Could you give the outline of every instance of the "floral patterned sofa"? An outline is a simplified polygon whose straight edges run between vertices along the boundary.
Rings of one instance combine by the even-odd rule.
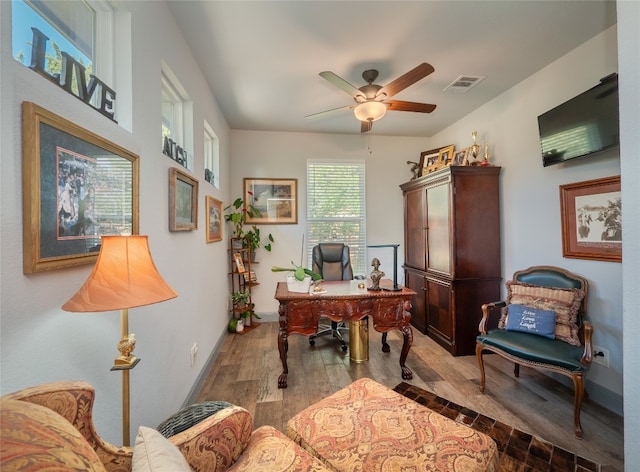
[[[250,413],[237,405],[224,408],[187,429],[167,439],[156,430],[140,427],[134,447],[118,447],[101,440],[94,428],[91,414],[96,391],[85,382],[59,382],[26,389],[1,398],[0,468],[3,472],[53,470],[70,470],[122,472],[236,471],[358,471],[409,470],[462,472],[497,471],[497,447],[491,438],[446,418],[402,396],[366,377],[357,381],[295,415],[288,424],[288,437],[271,426],[263,426],[252,431],[253,423]]]
[[[225,471],[291,471],[298,470],[321,471],[329,470],[317,459],[310,455],[273,427],[264,426],[252,431],[253,420],[248,410],[235,406],[221,410],[182,432],[168,439],[147,429],[145,434],[139,433],[134,447],[115,446],[104,441],[96,432],[92,418],[92,409],[95,397],[95,389],[85,382],[57,382],[25,389],[1,398],[0,468],[3,472],[47,470],[71,470],[120,472],[155,471],[179,472],[183,470],[220,472]]]

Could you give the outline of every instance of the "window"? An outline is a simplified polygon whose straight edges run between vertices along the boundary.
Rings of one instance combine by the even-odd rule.
[[[193,132],[192,111],[193,105],[186,91],[166,64],[162,62],[161,68],[162,72],[161,79],[161,148],[163,153],[191,171],[194,170],[192,153],[193,147]]]
[[[118,90],[118,97],[130,97],[131,68],[124,59],[118,63],[120,71],[116,71],[114,50],[117,42],[119,57],[130,57],[130,26],[128,22],[128,12],[118,3],[115,11],[113,3],[103,0],[50,1],[40,0],[12,0],[12,56],[22,64],[55,77],[62,72],[63,52],[71,57],[73,66],[69,67],[71,80],[70,93],[81,99],[102,112],[101,91],[104,86]],[[127,128],[130,121],[130,104],[121,99],[117,120],[113,116],[117,111],[110,108],[103,114],[116,121],[124,119],[123,127]],[[32,49],[38,49],[39,43],[42,47],[44,58],[38,55],[38,60],[32,59]],[[89,86],[92,74],[98,79],[93,88]],[[79,72],[84,69],[84,78],[79,77]],[[85,99],[81,94],[92,93]],[[118,85],[115,81],[116,75],[120,77]],[[37,29],[39,34],[31,29]]]
[[[220,188],[219,165],[219,140],[209,125],[205,120],[204,125],[204,158],[205,180],[212,184],[215,188]]]
[[[87,75],[92,70],[96,47],[96,11],[85,1],[71,2],[45,2],[41,0],[13,0],[12,5],[12,52],[15,59],[28,66],[31,62],[31,50],[33,38],[32,27],[39,29],[48,39],[46,53],[46,69],[51,73],[59,73],[61,66],[61,51],[65,51],[87,68]]]
[[[324,161],[307,161],[307,260],[311,261],[312,248],[320,242],[342,242],[349,246],[354,275],[366,273],[366,257],[365,170],[364,162]]]

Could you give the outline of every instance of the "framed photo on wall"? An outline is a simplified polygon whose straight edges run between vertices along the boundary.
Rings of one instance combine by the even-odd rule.
[[[622,232],[621,191],[620,176],[613,176],[604,178],[568,184],[560,186],[560,196],[563,252],[563,257],[618,262],[622,262]]]
[[[197,229],[198,201],[198,181],[175,167],[169,168],[169,231],[191,231]]]
[[[100,248],[100,237],[105,235],[139,234],[139,159],[137,155],[31,102],[22,102],[23,190],[23,273],[28,274],[92,263],[96,261]]]
[[[297,224],[297,179],[291,179],[275,178],[271,179],[265,178],[243,178],[244,195],[246,195],[245,204],[248,202],[260,214],[251,216],[247,215],[246,222],[250,224]]]
[[[222,239],[223,224],[222,207],[222,202],[208,195],[205,197],[206,205],[206,242],[209,243],[223,240]]]

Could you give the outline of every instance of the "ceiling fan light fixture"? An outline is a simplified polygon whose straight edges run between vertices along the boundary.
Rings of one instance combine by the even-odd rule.
[[[361,103],[355,107],[354,112],[356,118],[360,121],[376,121],[380,119],[386,114],[387,108],[385,104],[381,102],[372,100]]]

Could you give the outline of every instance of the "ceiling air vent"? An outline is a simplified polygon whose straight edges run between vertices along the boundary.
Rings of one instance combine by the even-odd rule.
[[[463,93],[468,91],[480,82],[486,78],[486,76],[480,76],[462,75],[457,78],[442,91],[460,92]]]

